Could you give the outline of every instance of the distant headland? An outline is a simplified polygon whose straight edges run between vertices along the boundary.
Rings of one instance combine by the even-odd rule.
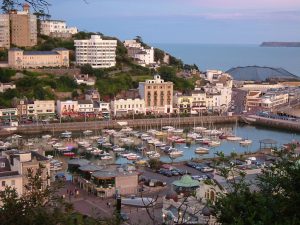
[[[259,46],[264,47],[300,47],[300,42],[264,42]]]

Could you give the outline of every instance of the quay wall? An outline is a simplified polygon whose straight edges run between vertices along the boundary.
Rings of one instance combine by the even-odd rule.
[[[204,116],[202,117],[183,117],[173,118],[175,117],[167,118],[139,119],[121,120],[98,121],[86,122],[70,122],[60,123],[44,124],[22,125],[18,126],[16,131],[6,131],[3,129],[0,130],[0,136],[10,135],[14,133],[23,134],[33,134],[54,132],[73,131],[95,130],[104,129],[112,129],[121,128],[120,122],[126,122],[128,126],[133,128],[150,129],[159,129],[163,126],[174,126],[178,127],[180,125],[193,125],[200,126],[203,124],[215,124],[230,123],[234,123],[239,120],[239,116]]]
[[[271,128],[280,129],[293,132],[300,132],[300,122],[295,121],[291,121],[275,119],[261,117],[255,116],[250,116],[252,117],[248,117],[242,118],[242,121],[252,125],[257,125]]]

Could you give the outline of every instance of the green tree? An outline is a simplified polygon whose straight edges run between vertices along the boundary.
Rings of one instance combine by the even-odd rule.
[[[94,70],[90,64],[86,64],[82,66],[81,65],[80,70],[81,74],[86,74],[93,75],[94,74]]]
[[[215,205],[213,206],[218,220],[223,224],[233,224],[240,225],[244,224],[253,225],[261,225],[265,224],[284,225],[300,224],[300,195],[299,191],[300,181],[300,166],[299,159],[295,158],[292,152],[286,152],[281,150],[276,152],[278,159],[273,165],[262,170],[262,172],[255,181],[258,190],[251,190],[251,183],[247,180],[244,172],[242,172],[232,163],[236,156],[235,154],[229,158],[225,158],[223,154],[218,153],[220,165],[228,165],[220,170],[221,174],[227,179],[228,193],[219,194]]]

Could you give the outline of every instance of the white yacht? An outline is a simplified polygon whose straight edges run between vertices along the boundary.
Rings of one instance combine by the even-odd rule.
[[[198,154],[208,154],[209,153],[209,149],[207,148],[201,147],[197,147],[199,148],[195,149],[195,153]]]

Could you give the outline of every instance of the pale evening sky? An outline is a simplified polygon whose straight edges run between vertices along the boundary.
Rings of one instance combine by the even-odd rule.
[[[85,0],[49,0],[52,5],[49,9],[53,19],[62,19],[67,21],[70,26],[77,26],[80,30],[91,31],[98,31],[107,35],[116,36],[123,40],[140,35],[146,42],[155,43],[228,43],[232,44],[255,43],[259,43],[263,41],[300,41],[300,0]]]

